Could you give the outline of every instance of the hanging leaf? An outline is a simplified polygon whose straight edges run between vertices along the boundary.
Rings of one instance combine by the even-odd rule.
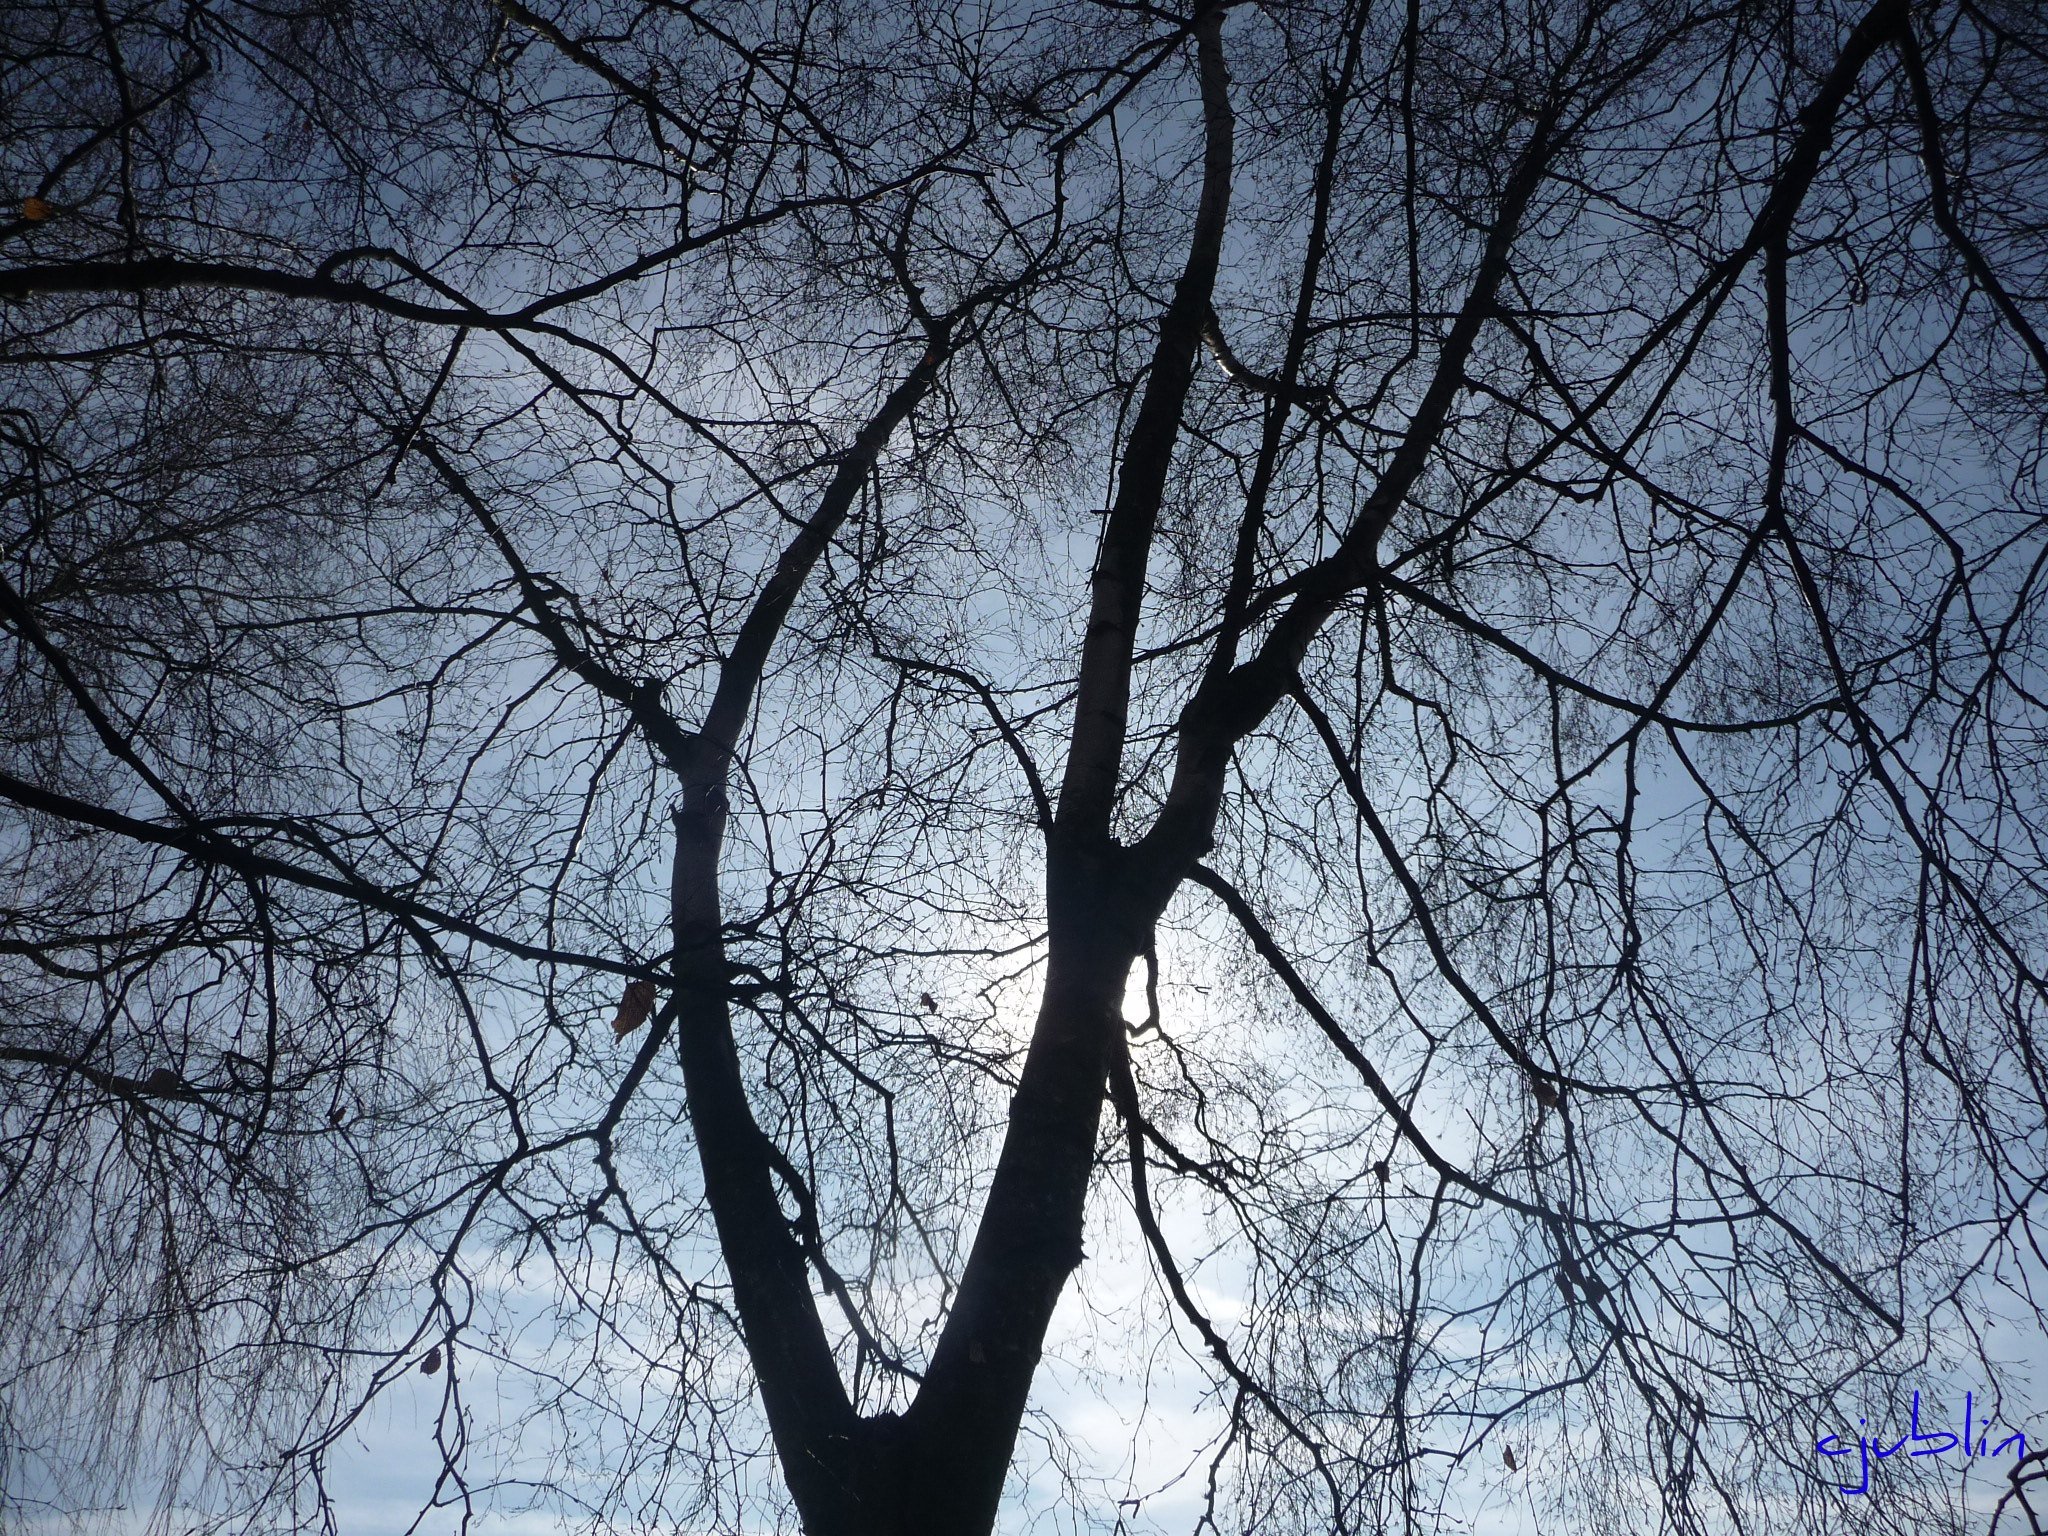
[[[442,1361],[442,1352],[439,1345],[432,1346],[420,1362],[419,1368],[422,1375],[434,1375],[439,1371]]]
[[[1518,1469],[1518,1462],[1511,1447],[1503,1447],[1503,1458],[1505,1466],[1510,1472]]]
[[[622,1038],[641,1026],[648,1018],[652,1010],[655,994],[653,983],[643,979],[627,983],[612,1026],[615,1036]]]
[[[24,199],[21,204],[21,217],[27,222],[42,222],[48,220],[55,211],[54,206],[41,196],[31,196]]]

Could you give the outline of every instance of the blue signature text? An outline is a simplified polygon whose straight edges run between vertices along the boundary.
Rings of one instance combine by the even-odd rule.
[[[2015,1431],[1993,1445],[1989,1442],[1992,1427],[1989,1421],[1974,1423],[1974,1393],[1966,1393],[1961,1435],[1951,1430],[1922,1430],[1920,1392],[1914,1391],[1909,1433],[1886,1447],[1882,1437],[1859,1436],[1855,1445],[1842,1444],[1835,1434],[1823,1435],[1815,1445],[1819,1455],[1829,1457],[1861,1455],[1861,1478],[1856,1486],[1837,1483],[1838,1492],[1848,1497],[1868,1494],[1872,1460],[1881,1462],[1898,1454],[1910,1444],[1915,1448],[1906,1453],[1912,1457],[1938,1456],[1960,1448],[1965,1457],[1996,1456],[2014,1448],[2023,1460],[2028,1453],[2025,1433]],[[1981,1427],[1974,1444],[1971,1436]],[[1867,1420],[1859,1420],[1859,1425],[1867,1425]]]

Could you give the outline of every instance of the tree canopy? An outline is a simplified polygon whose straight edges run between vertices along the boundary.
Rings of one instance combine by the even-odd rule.
[[[973,1536],[1004,1530],[1759,1532],[2039,1529],[2041,1455],[1886,1467],[1854,1498],[1820,1436],[1905,1421],[1911,1393],[1969,1386],[1981,1421],[2023,1427],[2047,1273],[2033,1225],[2048,1178],[2048,701],[2048,25],[2017,0],[1650,0],[878,3],[874,0],[17,0],[0,42],[0,1454],[7,1518],[174,1529],[344,1529],[350,1448],[395,1400],[426,1402],[437,1476],[415,1490],[422,1526]]]

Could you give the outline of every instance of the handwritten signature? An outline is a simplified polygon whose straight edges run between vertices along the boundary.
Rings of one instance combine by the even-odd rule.
[[[1913,1392],[1909,1433],[1887,1447],[1881,1437],[1859,1436],[1855,1445],[1846,1445],[1834,1434],[1823,1435],[1815,1445],[1819,1455],[1830,1457],[1859,1454],[1861,1458],[1861,1481],[1856,1487],[1837,1483],[1838,1492],[1848,1497],[1868,1494],[1872,1459],[1881,1462],[1899,1454],[1909,1444],[1917,1447],[1906,1454],[1912,1457],[1939,1456],[1960,1447],[1965,1457],[1997,1456],[2014,1447],[2022,1460],[2028,1455],[2026,1434],[2016,1430],[1987,1451],[1992,1425],[1984,1420],[1981,1434],[1973,1445],[1974,1394],[1966,1392],[1963,1428],[1960,1436],[1951,1430],[1922,1430],[1920,1422],[1920,1392]],[[1859,1420],[1859,1425],[1867,1425],[1867,1420]]]

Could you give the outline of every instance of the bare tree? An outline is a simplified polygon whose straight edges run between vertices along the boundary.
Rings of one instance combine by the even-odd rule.
[[[334,1524],[336,1448],[410,1372],[438,1386],[436,1505],[613,1526],[964,1534],[1032,1523],[1388,1531],[1455,1525],[1491,1498],[1572,1530],[1961,1529],[1983,1518],[1967,1481],[1916,1472],[1852,1501],[1817,1439],[1962,1379],[2015,1424],[2024,1368],[1985,1320],[2040,1327],[2034,1218],[2048,1168],[2042,849],[2043,120],[2048,34],[2026,9],[1979,5],[1126,6],[178,4],[13,9],[0,140],[17,203],[0,229],[5,671],[0,1445],[10,1505],[90,1519],[146,1495],[159,1525]],[[1044,1399],[1046,1351],[1190,1394],[1182,1443],[1120,1464]]]

